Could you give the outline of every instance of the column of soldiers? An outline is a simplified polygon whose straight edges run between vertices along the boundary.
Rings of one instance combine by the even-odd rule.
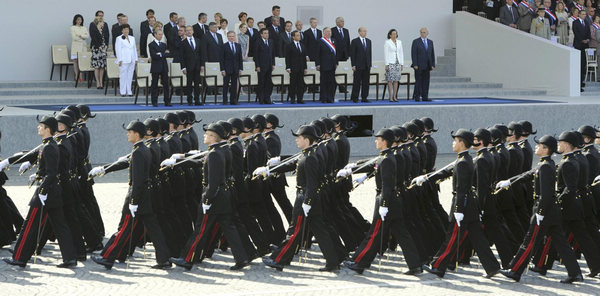
[[[44,139],[40,146],[0,162],[1,169],[20,162],[22,173],[38,164],[38,172],[31,177],[32,184],[39,182],[26,219],[22,223],[16,218],[12,229],[20,228],[12,258],[4,259],[7,263],[24,267],[32,255],[39,254],[48,239],[58,239],[64,262],[58,267],[71,267],[86,258],[86,251],[102,250],[92,260],[108,269],[117,261],[125,262],[137,248],[152,242],[156,250],[156,268],[169,268],[174,264],[189,270],[219,249],[231,249],[235,263],[230,270],[240,270],[261,256],[265,265],[281,271],[316,241],[327,263],[319,271],[337,271],[342,265],[360,274],[385,253],[400,247],[408,266],[407,275],[419,275],[425,270],[442,278],[447,270],[469,265],[475,252],[489,279],[499,273],[518,282],[526,268],[544,275],[559,257],[569,272],[563,283],[584,281],[576,257],[583,253],[589,269],[588,277],[596,277],[600,271],[600,242],[598,206],[600,197],[600,154],[594,144],[599,141],[600,131],[590,126],[562,133],[558,139],[547,135],[539,139],[534,151],[527,138],[536,133],[528,120],[469,131],[462,128],[451,134],[458,159],[439,169],[435,168],[437,146],[431,135],[436,131],[433,120],[427,117],[382,129],[375,135],[376,157],[349,163],[350,145],[346,134],[356,126],[347,117],[339,115],[312,121],[293,132],[299,152],[293,155],[281,155],[281,143],[275,129],[283,127],[275,115],[269,114],[223,120],[204,125],[203,142],[209,150],[199,151],[199,139],[193,126],[199,122],[192,111],[169,112],[162,118],[133,121],[125,127],[133,151],[109,164],[89,169],[89,133],[84,123],[92,116],[86,106],[70,106],[54,117],[45,116],[39,122],[38,133]],[[124,202],[118,230],[103,246],[102,221],[91,188],[92,178],[123,169],[129,169],[129,189]],[[367,222],[350,201],[350,192],[374,176],[376,187],[372,223]],[[452,177],[452,203],[449,214],[441,206],[438,194],[440,181]],[[294,172],[296,180],[296,197],[292,204],[286,194],[285,172]],[[563,154],[557,166],[550,157],[555,153]],[[495,244],[500,263],[490,249]],[[534,153],[540,161],[532,167]],[[475,149],[474,159],[468,152]]]

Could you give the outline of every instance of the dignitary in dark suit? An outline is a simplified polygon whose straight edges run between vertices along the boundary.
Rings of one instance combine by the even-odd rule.
[[[332,32],[332,38],[336,46],[336,57],[338,61],[347,61],[349,57],[350,45],[350,37],[348,29],[344,28],[344,17],[336,17],[336,27],[331,28]],[[341,93],[347,91],[343,85],[339,85],[339,90]]]
[[[194,35],[194,37],[198,39],[202,39],[204,36],[209,30],[209,26],[206,24],[207,20],[207,14],[202,12],[198,16],[198,23],[193,25]]]
[[[281,35],[283,31],[280,25],[280,18],[273,15],[272,19],[272,23],[269,27],[268,25],[267,28],[269,32],[269,38],[274,49],[275,56],[279,57],[283,56],[281,54],[281,45],[282,39]]]
[[[248,27],[247,31],[245,34],[249,36],[249,51],[248,56],[253,58],[254,54],[254,49],[256,40],[260,39],[259,29],[253,28],[254,20],[252,17],[249,17],[246,22]]]
[[[187,79],[187,99],[188,105],[192,105],[192,86],[193,88],[193,97],[195,105],[202,105],[199,99],[200,97],[200,88],[199,86],[201,78],[201,73],[204,69],[204,65],[206,60],[206,56],[201,43],[201,40],[193,37],[194,32],[192,26],[188,26],[186,29],[186,38],[181,43],[181,68]]]
[[[174,41],[174,45],[172,48],[174,49],[169,49],[173,58],[173,63],[180,63],[182,59],[182,49],[181,49],[183,42],[186,38],[185,28],[181,27],[183,28],[179,28],[177,37]],[[167,48],[169,47],[168,45]]]
[[[513,28],[517,28],[519,21],[519,15],[518,8],[513,5],[513,0],[506,0],[506,5],[502,6],[500,9],[500,22],[505,25],[509,26]]]
[[[320,103],[334,103],[335,89],[335,71],[337,67],[338,61],[336,57],[337,43],[331,38],[332,34],[332,30],[328,27],[323,29],[323,36],[319,42],[319,48],[315,63],[317,70],[320,71]]]
[[[300,40],[304,45],[305,41],[304,32],[303,28],[303,24],[301,20],[297,20],[295,24],[295,30],[299,32],[301,38]]]
[[[204,40],[200,40],[204,43],[205,48],[206,60],[208,62],[220,62],[221,58],[221,49],[223,44],[223,40],[221,35],[217,33],[217,27],[216,23],[212,22],[209,25],[209,32],[205,36]]]
[[[370,70],[372,63],[372,47],[370,39],[366,38],[367,30],[364,26],[358,29],[359,37],[352,40],[350,47],[350,55],[353,72],[354,70],[351,98],[354,103],[358,102],[358,97],[360,92],[362,102],[369,102],[367,98],[369,94]]]
[[[270,99],[273,87],[271,75],[275,65],[275,47],[269,37],[270,33],[268,29],[264,28],[260,30],[261,38],[256,41],[254,55],[255,53],[254,60],[256,69],[258,76],[257,96],[260,104],[272,104],[271,97]]]
[[[228,105],[228,93],[230,93],[231,101],[231,105],[238,105],[238,79],[243,69],[242,50],[240,44],[235,42],[235,31],[228,31],[227,36],[228,42],[223,45],[222,49],[220,66],[221,72],[224,78],[223,83],[223,104]],[[229,85],[231,81],[231,88]]]
[[[292,43],[293,39],[291,34],[292,32],[292,22],[288,21],[285,24],[284,32],[283,30],[280,34],[281,43],[280,41],[280,52],[279,56],[281,57],[285,57],[286,49],[288,44]]]
[[[304,32],[306,46],[308,55],[311,61],[315,61],[318,54],[320,40],[322,37],[322,31],[317,28],[318,22],[316,18],[310,18],[310,28]]]
[[[421,97],[425,101],[430,101],[428,97],[430,78],[430,71],[435,68],[435,56],[433,42],[427,38],[429,33],[427,28],[424,27],[420,29],[420,38],[413,40],[411,49],[412,63],[411,67],[413,67],[415,72],[415,85],[413,93],[413,99],[419,102]]]
[[[284,18],[280,16],[280,6],[275,5],[275,6],[272,7],[272,16],[268,17],[264,19],[264,22],[267,28],[272,26],[273,22],[272,23],[273,17],[276,17],[280,19],[280,21],[278,25],[280,28],[281,31],[284,28],[280,25],[285,23],[285,19]]]
[[[579,13],[579,18],[573,22],[572,27],[574,38],[573,44],[574,48],[580,50],[580,57],[581,66],[580,71],[581,90],[582,92],[585,85],[584,81],[587,69],[586,58],[586,53],[585,51],[588,46],[591,37],[589,26],[586,25],[584,21],[587,15],[587,11],[583,10]]]
[[[289,96],[292,104],[296,104],[296,100],[300,104],[304,104],[303,100],[304,86],[305,88],[304,79],[304,74],[306,74],[307,68],[307,54],[305,45],[301,41],[300,31],[293,31],[292,34],[293,41],[287,45],[285,54],[286,70],[290,75]]]
[[[155,40],[148,45],[151,62],[151,67],[150,71],[152,76],[151,93],[152,104],[154,107],[158,107],[158,80],[160,75],[163,88],[164,102],[165,106],[172,106],[170,102],[170,97],[168,77],[168,64],[166,58],[170,57],[170,53],[167,49],[167,45],[159,41],[163,36],[162,30],[156,30],[154,33]]]
[[[183,27],[185,30],[186,26],[186,21],[184,17],[179,17],[175,26],[170,29],[169,33],[164,33],[167,34],[167,41],[168,49],[172,51],[174,48],[174,42],[178,37],[178,35],[179,29]]]
[[[169,22],[166,23],[163,27],[163,33],[167,39],[167,44],[173,44],[170,42],[172,42],[170,38],[172,37],[171,31],[175,28],[177,27],[177,23],[178,15],[176,12],[171,12],[169,15]],[[175,32],[177,32],[177,29],[175,29]],[[169,50],[173,50],[170,47]]]
[[[141,55],[144,57],[148,57],[148,53],[146,49],[147,41],[148,34],[153,33],[152,31],[153,29],[149,23],[149,20],[154,17],[154,10],[150,9],[145,12],[147,13],[146,14],[147,20],[141,22],[140,27],[141,36],[140,37],[140,47]]]

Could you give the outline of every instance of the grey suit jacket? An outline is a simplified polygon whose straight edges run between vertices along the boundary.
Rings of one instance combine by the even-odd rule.
[[[500,19],[501,23],[505,25],[514,24],[518,24],[519,18],[519,16],[518,9],[514,6],[511,7],[511,11],[509,11],[509,9],[507,5],[505,5],[500,8]]]

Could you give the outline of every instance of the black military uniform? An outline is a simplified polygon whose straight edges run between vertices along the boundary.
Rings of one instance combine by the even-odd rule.
[[[287,185],[285,174],[271,177],[268,182],[269,182],[270,193],[277,202],[288,223],[292,220],[292,211],[293,207],[287,196],[285,189]],[[279,120],[274,114],[265,114],[264,116],[267,122],[272,125],[272,130],[264,133],[264,137],[266,141],[268,149],[268,158],[281,157],[281,142],[279,137],[275,131],[276,128],[283,128],[279,124]]]
[[[524,186],[520,184],[516,186],[513,186],[511,191],[513,195],[513,199],[517,216],[522,229],[526,229],[526,225],[528,225],[529,212],[526,201]],[[513,141],[515,142],[508,143],[507,147],[510,155],[510,159],[508,171],[508,176],[511,177],[515,176],[523,172],[524,154],[520,146],[518,141]],[[508,127],[509,131],[509,136],[513,136],[518,139],[521,135],[522,131],[522,127],[517,123],[511,122]],[[521,240],[524,238],[518,235],[516,240]]]
[[[570,247],[561,226],[561,215],[559,206],[556,201],[556,196],[554,191],[555,179],[555,165],[550,155],[542,157],[534,170],[529,171],[521,179],[523,184],[529,184],[533,181],[534,194],[536,195],[536,202],[534,208],[534,214],[531,216],[529,229],[519,249],[506,270],[500,272],[506,276],[513,279],[518,282],[522,274],[536,249],[543,246],[544,235],[548,237],[547,239],[552,241],[561,258],[563,263],[567,269],[569,278],[581,278],[581,271],[577,262],[573,251]],[[549,136],[543,136],[537,144],[542,144],[549,148],[551,155],[556,149],[556,139]]]
[[[590,235],[598,247],[600,247],[600,232],[598,224],[598,200],[594,197],[599,191],[596,186],[592,187],[591,185],[596,176],[600,175],[600,155],[593,142],[596,137],[596,129],[590,126],[581,126],[578,131],[581,135],[589,137],[590,141],[582,144],[585,144],[581,151],[582,154],[586,159],[588,163],[588,179],[586,183],[585,194],[583,198],[584,205],[588,211],[588,212],[585,216],[586,227]]]
[[[451,228],[447,233],[446,239],[431,263],[431,268],[424,265],[424,269],[441,277],[443,277],[449,262],[457,251],[458,241],[461,237],[459,233],[466,234],[474,248],[487,274],[487,277],[491,277],[499,271],[500,267],[489,247],[489,243],[482,232],[477,201],[471,189],[474,172],[474,167],[472,159],[467,150],[458,153],[458,157],[453,168],[448,168],[436,174],[429,176],[427,180],[433,182],[452,176],[454,197],[452,203],[450,216]],[[473,133],[463,129],[459,129],[452,137],[460,137],[469,147],[473,142]],[[462,221],[458,222],[455,217],[458,212],[464,215]]]
[[[76,258],[76,251],[73,243],[72,236],[63,212],[63,203],[58,178],[60,152],[57,144],[52,137],[43,138],[42,145],[37,153],[30,153],[27,157],[23,158],[23,162],[27,161],[38,164],[38,169],[34,179],[40,182],[29,204],[30,208],[27,216],[22,227],[16,243],[12,258],[4,258],[3,260],[9,264],[24,267],[31,257],[36,249],[39,236],[44,221],[48,218],[60,247],[62,257],[64,262],[57,267],[72,267],[77,265]],[[39,123],[50,129],[51,133],[55,133],[57,129],[58,123],[54,117],[44,116]],[[40,201],[42,197],[46,198],[44,202]]]

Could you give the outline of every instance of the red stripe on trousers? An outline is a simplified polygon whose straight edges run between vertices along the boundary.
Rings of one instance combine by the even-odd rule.
[[[468,234],[468,230],[467,232],[466,230],[459,242],[459,249],[462,245],[463,247],[463,243],[466,238]],[[466,255],[466,250],[464,247],[462,253],[461,251],[460,260],[463,260],[465,255]],[[455,253],[456,252],[453,252],[453,256]]]
[[[211,238],[208,245],[209,247],[212,246],[212,245],[217,234],[219,230],[219,224],[217,223],[215,223],[215,227],[214,225],[211,235]]]
[[[124,222],[115,239],[111,245],[107,250],[103,257],[105,259],[107,259],[118,243],[123,234],[123,232],[125,232],[131,216],[128,214],[127,214],[124,220]]]
[[[457,223],[455,223],[452,235],[450,240],[446,248],[440,257],[434,262],[433,267],[437,269],[446,256],[449,254],[455,241],[457,235],[457,231],[459,227]]]
[[[133,229],[128,235],[125,240],[125,245],[128,242],[131,236],[131,233],[134,232],[138,222],[138,220],[135,220],[132,227],[133,227]],[[125,247],[125,246],[121,248],[117,256],[117,258],[120,257],[122,252]],[[131,250],[128,249],[127,252],[129,253]]]
[[[549,251],[551,242],[553,240],[549,236],[544,247],[542,254],[538,263],[537,266],[539,268],[543,267],[545,259]]]
[[[304,217],[303,215],[299,215],[296,222],[294,232],[284,247],[277,256],[274,261],[278,264],[282,258],[290,248],[293,244],[298,234],[298,233],[302,227],[302,221]]]
[[[539,230],[539,226],[535,225],[537,226],[534,226],[534,230],[529,243],[526,249],[514,266],[512,267],[512,271],[515,272],[518,270],[525,261],[525,260],[533,248],[536,237]]]
[[[19,261],[21,255],[22,249],[26,241],[32,225],[38,210],[38,207],[34,207],[33,209],[22,237],[18,249],[17,247],[17,252],[15,253],[15,257],[14,257],[16,261]]]
[[[379,232],[382,220],[380,219],[378,219],[373,232],[370,239],[365,248],[356,258],[355,261],[356,263],[360,263],[360,262],[364,256],[369,251],[372,246],[373,242],[375,238]]]
[[[203,220],[202,224],[201,231],[197,237],[196,238],[189,251],[185,261],[189,263],[193,259],[192,257],[194,253],[194,250],[196,245],[202,237],[204,233],[206,227],[206,223],[208,218],[208,214],[205,214]]]

